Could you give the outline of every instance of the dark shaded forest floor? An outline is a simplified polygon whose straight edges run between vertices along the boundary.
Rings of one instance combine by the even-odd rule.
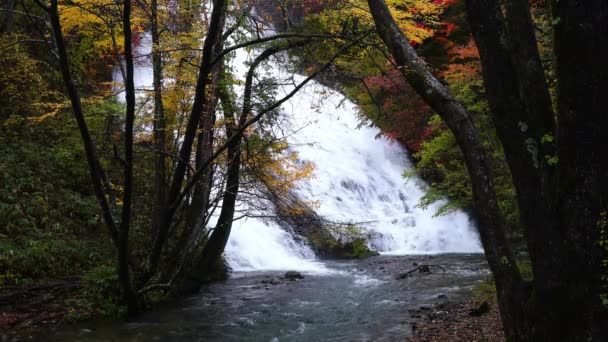
[[[81,283],[79,278],[66,278],[60,280],[36,284],[28,286],[4,286],[0,288],[0,341],[7,336],[16,335],[27,336],[38,331],[42,328],[63,323],[75,314],[82,315],[82,313],[77,313],[75,308]]]
[[[471,300],[460,303],[445,303],[439,304],[433,307],[422,307],[411,312],[412,316],[418,318],[418,321],[412,324],[413,336],[408,340],[414,342],[501,342],[505,341],[499,312],[496,303],[488,304],[487,312],[482,312],[484,311],[479,302]]]

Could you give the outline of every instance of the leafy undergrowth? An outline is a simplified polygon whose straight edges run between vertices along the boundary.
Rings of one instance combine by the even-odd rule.
[[[10,285],[5,284],[0,289],[0,336],[9,335],[25,336],[31,333],[38,333],[42,328],[53,325],[84,320],[96,317],[109,317],[116,318],[124,315],[124,307],[120,303],[120,291],[115,266],[101,265],[86,273],[81,277],[61,277],[51,280],[30,280]]]

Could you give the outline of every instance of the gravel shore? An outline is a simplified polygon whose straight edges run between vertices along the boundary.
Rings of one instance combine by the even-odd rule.
[[[505,338],[502,329],[502,325],[498,309],[495,303],[488,304],[484,309],[485,304],[473,301],[469,301],[461,303],[444,303],[431,307],[422,307],[410,313],[419,320],[411,325],[414,336],[408,341],[418,342],[504,342]]]

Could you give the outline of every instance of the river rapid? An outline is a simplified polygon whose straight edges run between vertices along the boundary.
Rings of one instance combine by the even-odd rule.
[[[447,254],[431,256],[378,256],[363,260],[341,261],[324,261],[324,271],[303,273],[304,279],[293,281],[282,279],[284,272],[235,272],[229,280],[208,285],[197,295],[147,313],[128,323],[90,322],[55,332],[44,339],[54,341],[258,341],[262,342],[297,341],[402,341],[411,334],[412,310],[426,307],[431,312],[441,311],[434,304],[457,301],[470,293],[471,287],[489,275],[482,254]],[[414,264],[440,264],[446,271],[434,267],[431,274],[416,272],[404,279],[396,279],[397,275],[415,268]]]

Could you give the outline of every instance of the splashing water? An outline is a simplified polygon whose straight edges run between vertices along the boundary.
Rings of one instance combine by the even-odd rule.
[[[311,179],[301,181],[295,193],[300,199],[318,204],[317,213],[329,221],[356,224],[368,235],[371,247],[384,254],[474,253],[482,252],[477,235],[467,215],[460,211],[438,217],[434,216],[441,203],[432,204],[425,210],[418,207],[426,185],[415,177],[404,179],[403,172],[413,167],[404,148],[398,144],[379,136],[380,131],[376,128],[358,127],[357,106],[341,94],[315,82],[311,83],[282,106],[284,114],[289,120],[291,125],[287,139],[292,149],[296,151],[301,161],[314,162],[315,170]],[[230,263],[236,269],[286,269],[291,268],[307,270],[311,265],[305,262],[315,255],[305,246],[297,242],[276,223],[250,219],[244,222],[238,222],[232,233],[226,252]],[[284,79],[291,75],[274,62],[266,76]],[[247,57],[240,51],[235,59],[236,69],[244,73],[242,66]],[[285,95],[294,88],[285,86],[278,95]],[[304,80],[303,76],[295,76],[296,83]]]
[[[384,254],[471,253],[481,252],[478,237],[467,215],[461,211],[438,217],[433,216],[441,203],[432,204],[425,211],[416,205],[424,194],[425,183],[414,177],[405,180],[401,174],[412,167],[404,147],[378,136],[380,132],[377,128],[359,127],[356,105],[339,93],[313,81],[281,107],[292,127],[283,127],[292,133],[286,138],[301,160],[314,163],[315,169],[312,178],[301,182],[295,192],[300,199],[318,204],[317,213],[329,221],[356,224],[368,235],[371,247]],[[234,271],[275,270],[293,269],[308,272],[325,273],[330,270],[316,260],[313,250],[274,222],[255,218],[242,218],[234,223],[233,230],[226,249],[227,260]],[[136,88],[151,88],[152,70],[147,60],[136,63]],[[246,70],[244,62],[248,59],[247,52],[239,50],[232,64],[239,75],[244,75]],[[274,62],[265,75],[285,79],[291,75]],[[148,34],[144,36],[136,54],[143,55],[150,53],[151,43]],[[121,84],[122,78],[117,68],[114,73],[114,81]],[[284,86],[278,95],[286,95],[294,87]],[[301,82],[305,77],[295,75],[295,81]],[[124,100],[124,94],[119,94],[119,100]]]

